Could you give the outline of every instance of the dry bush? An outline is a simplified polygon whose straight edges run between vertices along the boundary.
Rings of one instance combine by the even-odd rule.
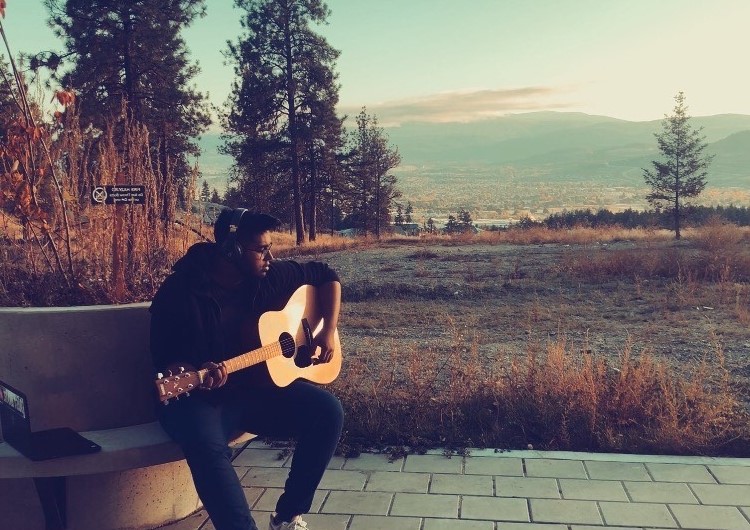
[[[488,361],[478,354],[477,339],[454,331],[453,346],[449,354],[416,345],[404,352],[393,349],[377,362],[350,358],[346,374],[331,386],[344,403],[347,419],[341,448],[344,453],[361,446],[464,447],[526,448],[615,452],[638,452],[658,454],[700,454],[749,456],[750,448],[749,416],[732,392],[718,346],[712,360],[684,368],[681,377],[646,353],[634,357],[629,346],[621,352],[616,365],[584,353],[562,338],[545,345],[530,343],[524,353]]]
[[[1,242],[0,267],[4,272],[0,280],[0,305],[26,306],[75,305],[128,302],[149,300],[174,262],[191,244],[200,239],[200,221],[190,214],[176,215],[176,189],[172,175],[165,178],[155,171],[149,157],[148,131],[136,124],[129,124],[125,132],[128,136],[129,151],[127,160],[118,148],[111,130],[98,138],[84,141],[74,122],[50,152],[56,163],[66,201],[50,203],[44,220],[50,239],[33,245],[28,239],[6,238]],[[92,205],[90,195],[92,182],[97,185],[140,184],[146,187],[146,205]],[[69,249],[71,273],[51,262],[49,248],[64,247]],[[97,167],[96,179],[86,173],[86,167]],[[21,233],[34,230],[35,222],[27,222]],[[79,153],[80,157],[73,159],[66,157],[69,152]],[[122,180],[127,166],[127,183]]]
[[[608,243],[618,241],[650,241],[654,242],[669,240],[671,236],[669,231],[637,228],[633,229],[626,229],[618,226],[593,228],[589,227],[579,227],[572,229],[553,229],[542,226],[535,226],[527,228],[513,227],[506,230],[496,231],[483,231],[475,236],[475,241],[487,244],[505,243],[526,245],[531,244],[546,244],[553,243],[583,245],[598,243]]]

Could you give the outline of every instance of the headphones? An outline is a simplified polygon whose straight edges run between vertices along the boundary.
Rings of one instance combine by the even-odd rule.
[[[241,257],[244,251],[237,241],[237,234],[236,234],[243,216],[247,211],[247,209],[241,208],[233,209],[232,217],[229,224],[227,236],[221,245],[221,251],[227,259],[233,262],[237,262]]]

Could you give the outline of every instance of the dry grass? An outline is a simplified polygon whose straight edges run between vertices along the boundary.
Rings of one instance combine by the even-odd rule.
[[[454,328],[452,355],[415,346],[405,351],[392,346],[386,363],[355,362],[346,375],[331,387],[342,400],[346,411],[346,431],[340,448],[343,453],[355,453],[365,447],[408,446],[414,448],[440,446],[456,449],[476,446],[503,449],[525,448],[668,454],[747,455],[750,448],[749,415],[731,390],[718,346],[710,359],[688,368],[689,376],[676,377],[666,365],[645,352],[635,356],[628,345],[620,354],[617,364],[589,354],[563,337],[544,344],[529,343],[526,351],[509,353],[506,357],[487,360],[478,353],[478,336],[467,337]]]

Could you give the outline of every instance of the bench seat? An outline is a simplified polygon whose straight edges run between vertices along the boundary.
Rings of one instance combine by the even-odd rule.
[[[182,452],[176,443],[172,441],[157,422],[105,430],[82,432],[83,436],[100,445],[102,449],[98,453],[58,458],[42,461],[32,461],[22,455],[7,443],[0,443],[0,479],[69,476],[105,473],[152,466],[177,461],[184,458]],[[244,433],[233,440],[233,444],[249,441],[254,435]]]

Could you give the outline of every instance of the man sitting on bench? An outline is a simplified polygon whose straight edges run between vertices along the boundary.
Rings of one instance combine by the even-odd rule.
[[[217,530],[256,530],[240,481],[231,464],[228,440],[237,431],[296,439],[296,447],[286,485],[269,523],[269,530],[301,530],[308,527],[300,516],[310,510],[314,493],[332,456],[341,432],[343,413],[339,401],[323,388],[299,379],[282,388],[274,385],[265,362],[228,376],[224,361],[260,346],[258,323],[264,312],[281,310],[293,293],[304,284],[316,289],[316,301],[323,318],[323,326],[311,345],[321,349],[315,363],[328,363],[334,353],[341,291],[338,275],[323,262],[274,261],[271,251],[272,233],[281,223],[272,216],[238,209],[222,211],[214,226],[216,243],[197,243],[173,266],[173,271],[157,292],[151,307],[151,347],[156,370],[176,372],[202,367],[208,370],[199,390],[160,409],[160,421],[167,433],[182,447],[198,493]]]

